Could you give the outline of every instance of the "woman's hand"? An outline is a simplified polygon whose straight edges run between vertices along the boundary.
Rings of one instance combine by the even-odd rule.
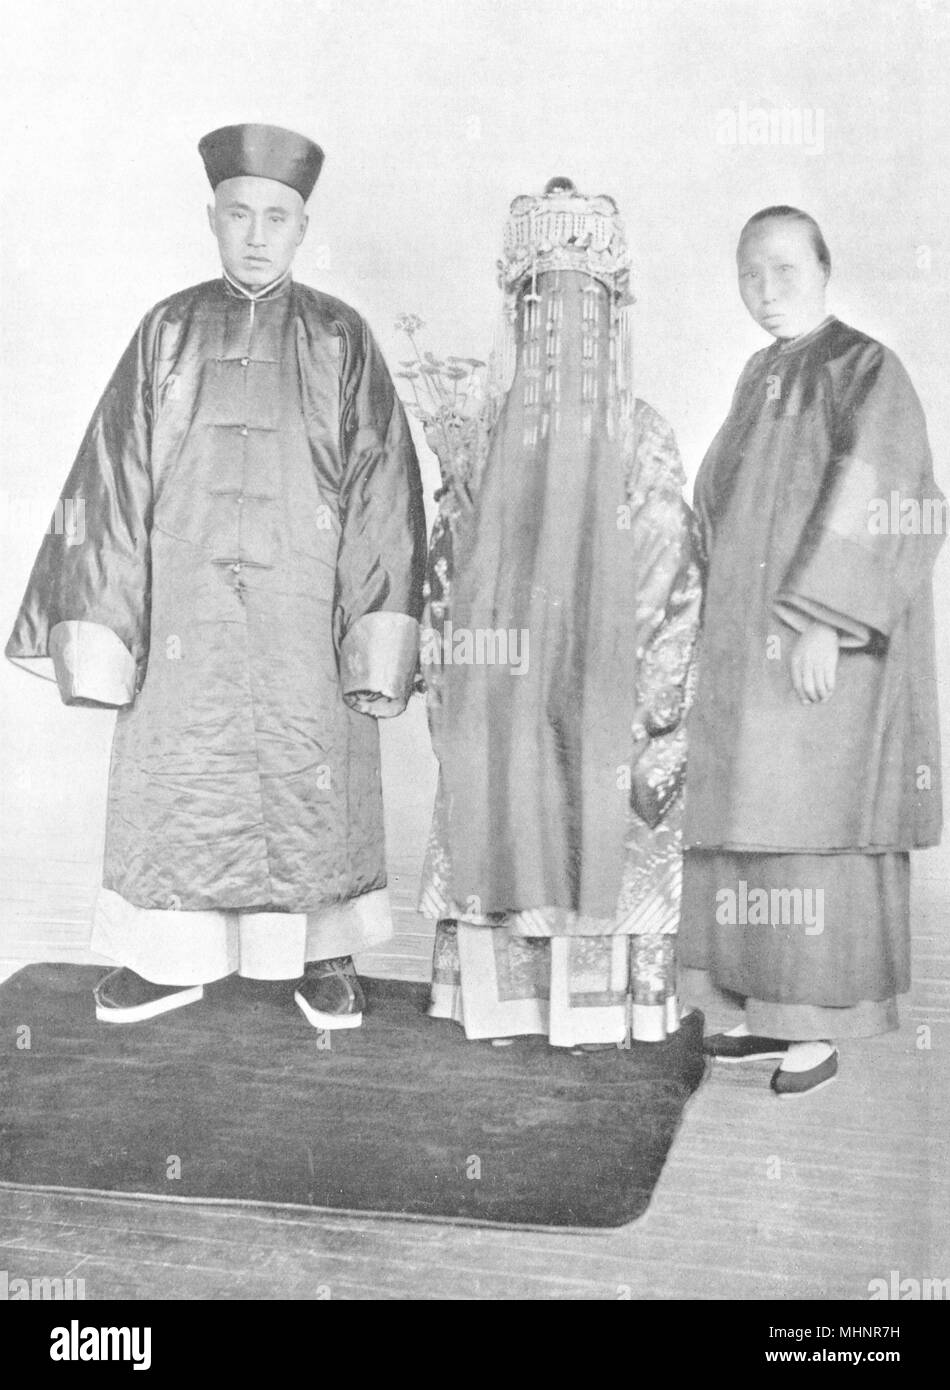
[[[792,682],[795,692],[803,704],[828,701],[835,690],[839,645],[838,633],[835,628],[818,621],[811,621],[795,642],[792,651],[790,665]]]

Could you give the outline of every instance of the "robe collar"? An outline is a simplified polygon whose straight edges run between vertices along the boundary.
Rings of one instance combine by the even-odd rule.
[[[772,347],[772,352],[776,355],[786,355],[810,344],[831,325],[837,321],[836,316],[829,314],[813,329],[795,338],[788,340],[777,340]]]
[[[284,294],[289,288],[292,282],[291,270],[287,269],[282,276],[257,290],[250,290],[240,284],[228,275],[227,271],[223,271],[223,281],[226,292],[231,295],[255,303],[277,298]]]

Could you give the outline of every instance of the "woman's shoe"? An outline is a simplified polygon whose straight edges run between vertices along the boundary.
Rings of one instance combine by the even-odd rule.
[[[774,1073],[771,1079],[771,1088],[779,1098],[795,1098],[813,1093],[836,1080],[838,1068],[838,1052],[836,1048],[832,1048],[830,1055],[812,1067],[799,1071],[786,1070],[780,1067]]]

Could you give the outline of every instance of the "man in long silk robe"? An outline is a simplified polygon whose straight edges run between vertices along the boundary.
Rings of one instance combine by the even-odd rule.
[[[739,380],[730,413],[701,466],[694,497],[708,559],[699,679],[689,727],[681,962],[745,999],[745,1025],[707,1041],[707,1051],[728,1061],[780,1057],[772,1085],[779,1095],[796,1095],[832,1080],[838,1063],[830,1040],[871,1035],[897,1026],[896,996],[910,984],[909,851],[940,842],[941,802],[931,572],[947,517],[933,475],[923,413],[907,373],[891,350],[823,311],[829,258],[817,225],[794,209],[777,209],[753,218],[740,240],[740,284],[747,307],[776,340],[751,359]],[[702,982],[689,975],[687,992],[702,1000]]]
[[[361,316],[341,302],[293,281],[289,265],[307,222],[302,210],[323,161],[319,146],[279,127],[243,126],[214,131],[200,146],[216,198],[212,218],[225,275],[172,296],[147,313],[103,394],[62,495],[84,503],[85,537],[79,545],[52,534],[45,538],[6,652],[9,657],[57,680],[65,703],[119,706],[111,767],[104,872],[90,945],[121,965],[97,989],[97,1014],[106,1021],[135,1021],[200,998],[204,984],[237,970],[254,978],[298,978],[297,1002],[312,1024],[329,1028],[359,1025],[363,1000],[351,954],[392,934],[385,873],[377,718],[400,714],[406,704],[416,663],[425,545],[421,488],[412,439],[382,358]]]

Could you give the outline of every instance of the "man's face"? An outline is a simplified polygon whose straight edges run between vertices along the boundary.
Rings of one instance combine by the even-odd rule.
[[[308,222],[300,193],[277,181],[255,176],[241,176],[222,181],[215,190],[214,203],[208,210],[211,228],[217,240],[223,266],[232,279],[249,289],[260,289],[281,277],[291,266],[296,250],[304,236]]]
[[[817,326],[826,317],[825,296],[827,273],[816,255],[808,226],[796,220],[784,218],[771,218],[753,226],[741,239],[737,253],[738,278],[741,297],[750,315],[776,339],[795,338]]]

